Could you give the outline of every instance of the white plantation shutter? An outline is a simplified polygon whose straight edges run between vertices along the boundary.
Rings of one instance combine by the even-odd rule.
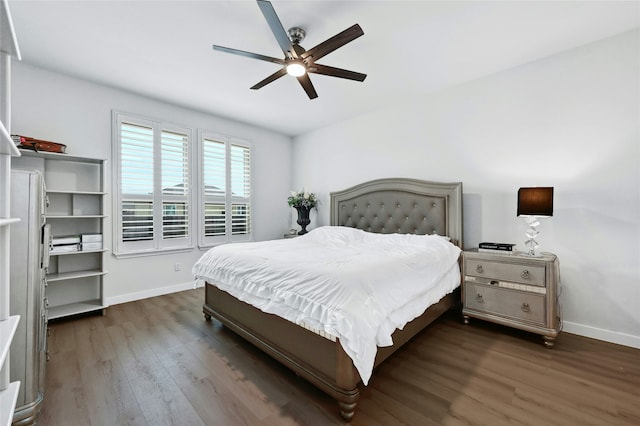
[[[114,226],[115,253],[120,254],[188,247],[192,245],[190,229],[191,211],[190,130],[141,118],[114,114],[114,176],[116,192],[115,201],[117,222]]]
[[[250,225],[250,195],[251,191],[250,178],[250,152],[249,147],[231,144],[230,149],[230,177],[232,201],[232,235],[249,235],[251,230]]]
[[[226,183],[226,175],[225,171],[226,157],[226,143],[211,139],[203,139],[203,169],[204,187],[202,188],[204,199],[204,237],[224,237],[226,234],[226,209],[225,205]]]
[[[202,213],[200,239],[200,246],[206,246],[223,242],[248,240],[251,235],[251,152],[249,144],[243,141],[230,141],[227,137],[205,133],[200,136],[202,157],[202,184],[200,190]]]
[[[124,122],[120,124],[121,181],[120,192],[122,196],[121,205],[121,239],[126,242],[154,240],[153,220],[153,181],[154,171],[153,148],[153,128]]]
[[[189,156],[188,135],[165,131],[161,131],[161,139],[162,159],[161,164],[162,198],[163,202],[162,225],[162,239],[187,237],[189,233]]]

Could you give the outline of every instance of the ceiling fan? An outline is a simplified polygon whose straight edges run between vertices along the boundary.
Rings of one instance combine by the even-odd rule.
[[[283,27],[270,1],[256,0],[271,30],[284,54],[284,59],[276,58],[221,46],[214,45],[212,49],[274,63],[281,65],[282,68],[250,88],[257,90],[287,74],[295,76],[298,80],[310,99],[318,98],[317,93],[309,77],[309,73],[319,74],[363,82],[367,75],[356,72],[328,66],[316,63],[321,58],[364,34],[360,26],[356,24],[306,51],[299,43],[304,39],[306,34],[302,28],[296,27],[290,28],[288,32]]]

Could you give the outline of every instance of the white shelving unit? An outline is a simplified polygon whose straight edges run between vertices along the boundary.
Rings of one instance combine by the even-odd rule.
[[[3,426],[10,426],[19,391],[20,382],[11,382],[6,389],[0,392],[0,415]]]
[[[106,160],[53,153],[27,151],[21,150],[23,157],[13,163],[15,168],[40,170],[44,177],[48,202],[46,210],[46,221],[51,227],[52,238],[81,236],[92,234],[104,235],[105,204]],[[81,244],[78,250],[63,252],[51,251],[48,270],[46,276],[47,286],[45,292],[48,317],[51,320],[93,311],[102,310],[107,307],[104,301],[104,276],[107,272],[104,268],[104,256],[107,250],[104,246],[98,249],[83,249]]]
[[[19,316],[11,316],[6,320],[0,322],[0,336],[2,336],[4,342],[10,342],[13,338],[15,332],[17,328],[19,321]],[[9,345],[3,344],[0,348],[0,365],[4,364],[4,363],[9,352]]]
[[[10,264],[9,259],[10,225],[19,221],[10,217],[11,161],[11,157],[19,157],[20,153],[10,137],[11,105],[10,81],[11,77],[11,64],[12,56],[20,60],[20,53],[7,0],[1,0],[0,5],[0,426],[7,426],[11,424],[19,391],[20,383],[16,382],[9,383],[9,349],[20,319],[18,315],[10,316],[10,291],[9,287],[10,279]]]

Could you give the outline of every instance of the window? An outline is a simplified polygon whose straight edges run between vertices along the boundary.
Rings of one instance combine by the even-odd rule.
[[[251,148],[248,142],[209,133],[203,131],[200,136],[201,162],[201,182],[199,194],[200,199],[201,223],[199,238],[200,246],[208,246],[218,243],[230,241],[245,241],[251,238]]]
[[[115,232],[115,253],[117,254],[191,247],[193,237],[190,226],[192,219],[190,150],[191,130],[173,125],[115,113],[114,118],[114,179],[116,191],[114,228]]]

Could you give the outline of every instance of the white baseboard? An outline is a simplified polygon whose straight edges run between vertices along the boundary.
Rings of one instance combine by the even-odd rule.
[[[640,336],[636,336],[593,327],[575,323],[564,321],[562,331],[569,333],[591,338],[621,345],[640,349]]]
[[[148,290],[106,298],[106,304],[113,305],[135,301],[158,296],[182,291],[196,288],[197,287],[202,287],[205,283],[199,282],[197,286],[194,281],[189,281],[191,282],[182,283],[164,287],[156,288]]]

